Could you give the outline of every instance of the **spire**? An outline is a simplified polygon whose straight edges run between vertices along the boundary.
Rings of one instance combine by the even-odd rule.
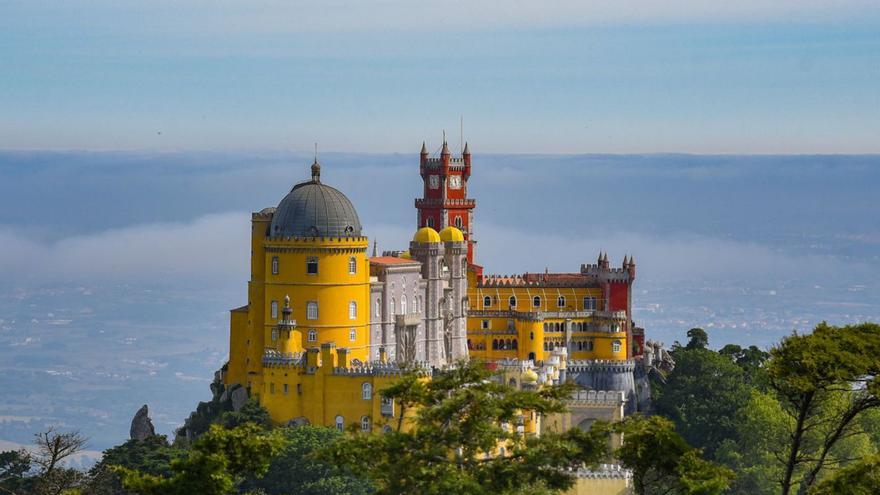
[[[447,142],[445,130],[443,132],[443,143],[441,151],[441,155],[448,155],[450,154]]]
[[[463,152],[463,155],[470,155],[469,145],[466,141]]]
[[[422,155],[427,155],[428,153],[428,152],[425,141],[423,141],[423,142],[420,153]]]
[[[598,255],[597,264],[600,265],[602,264],[603,256],[603,254],[601,250],[600,251]]]
[[[311,166],[311,174],[313,182],[320,182],[320,173],[321,167],[317,160],[317,141],[315,144],[315,151],[313,164]]]
[[[623,261],[623,267],[625,268],[627,267],[629,262],[628,261],[628,255],[625,255]]]
[[[378,256],[377,245],[377,240],[374,239],[373,249],[372,254],[373,257],[377,257]]]

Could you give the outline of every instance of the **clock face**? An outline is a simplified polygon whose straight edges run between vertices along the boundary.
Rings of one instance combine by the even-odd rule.
[[[461,181],[461,176],[455,175],[449,177],[449,187],[452,189],[460,189],[462,184]]]
[[[439,187],[439,176],[435,175],[431,175],[430,177],[429,175],[429,188],[432,189],[438,189]]]

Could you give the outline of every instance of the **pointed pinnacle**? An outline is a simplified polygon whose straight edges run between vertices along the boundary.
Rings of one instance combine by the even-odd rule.
[[[428,154],[428,152],[425,141],[423,141],[422,147],[420,153],[424,155],[427,154]]]

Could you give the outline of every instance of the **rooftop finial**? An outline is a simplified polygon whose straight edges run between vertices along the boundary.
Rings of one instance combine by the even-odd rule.
[[[469,145],[466,141],[465,143],[463,153],[463,155],[470,155]]]
[[[314,160],[311,166],[311,174],[313,182],[320,182],[320,174],[321,168],[317,160],[317,152],[318,146],[316,141],[315,143],[315,147]]]
[[[428,153],[425,140],[423,143],[420,154],[421,153],[423,155],[427,155]]]
[[[448,155],[450,154],[447,142],[446,133],[444,129],[443,134],[443,143],[441,151],[441,155]]]
[[[372,255],[373,257],[377,257],[378,255],[377,244],[377,240],[374,239],[373,250]]]

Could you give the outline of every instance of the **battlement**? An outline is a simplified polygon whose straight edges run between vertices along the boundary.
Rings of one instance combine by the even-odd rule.
[[[415,198],[415,206],[417,209],[425,207],[437,207],[448,208],[457,207],[474,208],[476,204],[475,199],[455,199],[449,198],[445,199],[419,198]]]
[[[543,321],[547,319],[571,319],[592,318],[596,320],[610,320],[617,322],[625,322],[627,318],[625,311],[597,311],[593,310],[585,311],[532,311],[496,310],[469,310],[467,315],[471,317],[492,318],[504,318],[527,321]],[[603,325],[600,321],[594,323],[588,324],[585,331],[610,331],[607,325]]]
[[[568,360],[568,370],[573,373],[584,372],[595,372],[600,371],[604,372],[625,373],[632,373],[635,369],[636,361],[632,359],[622,360],[608,360],[604,359],[600,360]]]
[[[431,371],[427,363],[420,362],[412,363],[405,369],[400,367],[397,363],[387,362],[367,362],[360,365],[353,365],[346,367],[334,367],[333,374],[339,376],[365,377],[369,376],[394,377],[398,377],[408,372],[414,372],[421,375],[426,375]]]
[[[258,212],[252,212],[252,221],[270,221],[274,215],[276,208],[274,207],[268,207],[263,209]]]
[[[368,237],[364,236],[340,237],[300,237],[278,236],[266,236],[266,243],[293,244],[325,244],[329,243],[344,244],[355,244],[368,243]]]
[[[633,475],[632,471],[625,469],[621,464],[599,464],[595,469],[591,469],[584,467],[576,469],[568,469],[569,472],[574,472],[575,476],[579,478],[596,479],[632,479]]]
[[[579,405],[586,405],[619,406],[627,401],[626,392],[622,391],[582,390],[575,391],[567,402]]]
[[[287,367],[296,366],[300,367],[305,365],[304,353],[283,353],[274,349],[268,348],[264,350],[262,361],[263,365],[269,367],[278,367],[285,366]]]

